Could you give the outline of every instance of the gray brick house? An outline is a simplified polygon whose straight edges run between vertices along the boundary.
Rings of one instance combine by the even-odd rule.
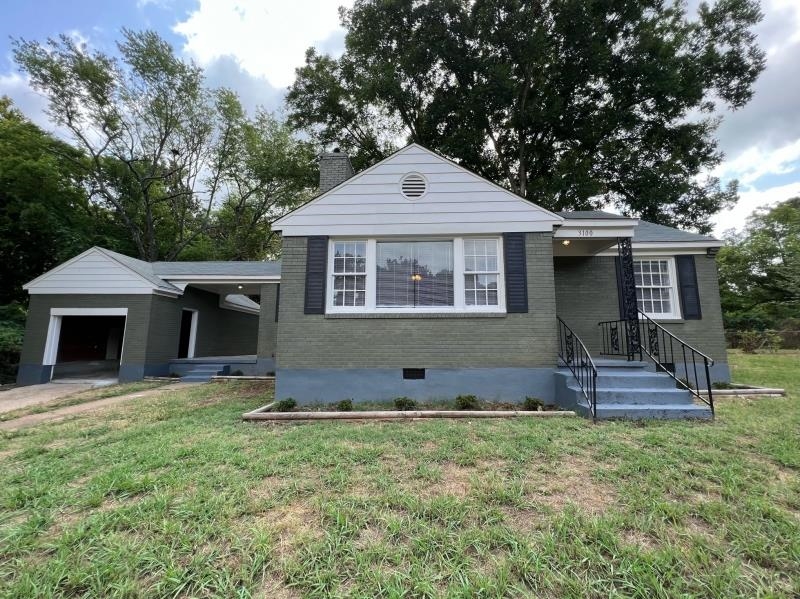
[[[729,380],[714,254],[722,243],[712,238],[604,212],[552,213],[515,195],[414,143],[356,175],[346,155],[334,151],[321,157],[320,195],[275,223],[283,238],[281,262],[250,263],[144,263],[97,247],[30,282],[31,306],[19,379],[21,384],[41,382],[68,370],[70,359],[84,355],[118,370],[120,379],[194,370],[197,377],[221,367],[255,373],[276,372],[276,396],[306,402],[330,402],[342,399],[383,400],[406,396],[424,400],[472,393],[489,400],[519,401],[528,396],[589,409],[599,415],[599,397],[613,396],[628,409],[607,416],[636,412],[630,405],[648,405],[658,415],[704,415],[708,410],[673,380],[689,378],[690,387],[703,388],[706,365],[711,379]],[[83,326],[102,342],[94,353],[82,351],[71,330]],[[639,402],[648,392],[660,401]],[[636,390],[630,397],[616,387]]]

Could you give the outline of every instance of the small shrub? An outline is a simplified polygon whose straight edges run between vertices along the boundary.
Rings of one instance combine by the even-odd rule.
[[[410,398],[406,397],[399,397],[394,399],[394,405],[397,410],[403,411],[407,411],[416,409],[417,405],[416,401]]]
[[[339,401],[336,405],[336,411],[343,412],[349,412],[353,410],[353,404],[352,399],[346,399]]]
[[[286,398],[276,402],[271,411],[280,412],[289,412],[293,410],[296,406],[296,401],[292,398]]]
[[[743,331],[739,337],[739,346],[745,354],[753,354],[765,347],[770,351],[774,351],[780,349],[782,341],[781,336],[773,331]]]
[[[544,402],[538,398],[530,397],[526,397],[523,403],[524,410],[529,411],[537,411],[541,410],[544,406]]]
[[[765,339],[764,341],[764,345],[768,351],[774,353],[781,349],[783,344],[783,338],[778,332],[774,331],[766,331],[764,334]]]
[[[455,406],[457,410],[480,410],[481,408],[479,401],[477,397],[473,395],[458,395],[455,400]]]
[[[175,372],[170,372],[169,375],[170,378],[180,378],[181,376],[181,375]]]
[[[230,373],[230,376],[238,376],[236,377],[244,376],[244,372],[238,369]]]

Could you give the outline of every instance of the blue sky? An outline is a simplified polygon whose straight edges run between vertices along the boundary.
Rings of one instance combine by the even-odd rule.
[[[338,21],[337,6],[352,4],[352,0],[30,0],[5,3],[0,31],[0,94],[9,95],[28,116],[50,130],[43,110],[46,103],[29,88],[24,77],[16,70],[11,57],[11,37],[40,40],[63,33],[80,38],[94,48],[111,51],[122,27],[156,30],[185,56],[204,66],[210,86],[226,85],[236,90],[249,110],[258,105],[280,111],[284,91],[293,79],[293,68],[302,64],[305,50],[309,45],[337,55],[343,49],[343,34]],[[756,85],[756,94],[752,102],[738,112],[726,113],[718,134],[727,159],[714,173],[724,181],[739,178],[741,199],[736,208],[717,216],[715,232],[742,226],[747,215],[755,208],[800,194],[800,59],[800,0],[761,0],[765,19],[758,27],[759,42],[768,52],[768,67]]]

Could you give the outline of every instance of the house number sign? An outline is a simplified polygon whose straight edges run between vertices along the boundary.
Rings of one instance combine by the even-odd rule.
[[[579,229],[578,232],[578,236],[581,237],[592,237],[594,233],[595,232],[591,229]]]

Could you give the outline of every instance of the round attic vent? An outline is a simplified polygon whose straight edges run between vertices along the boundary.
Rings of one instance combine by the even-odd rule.
[[[412,199],[416,199],[424,195],[427,190],[427,183],[424,177],[417,173],[412,173],[405,175],[401,181],[401,193],[407,198]]]

